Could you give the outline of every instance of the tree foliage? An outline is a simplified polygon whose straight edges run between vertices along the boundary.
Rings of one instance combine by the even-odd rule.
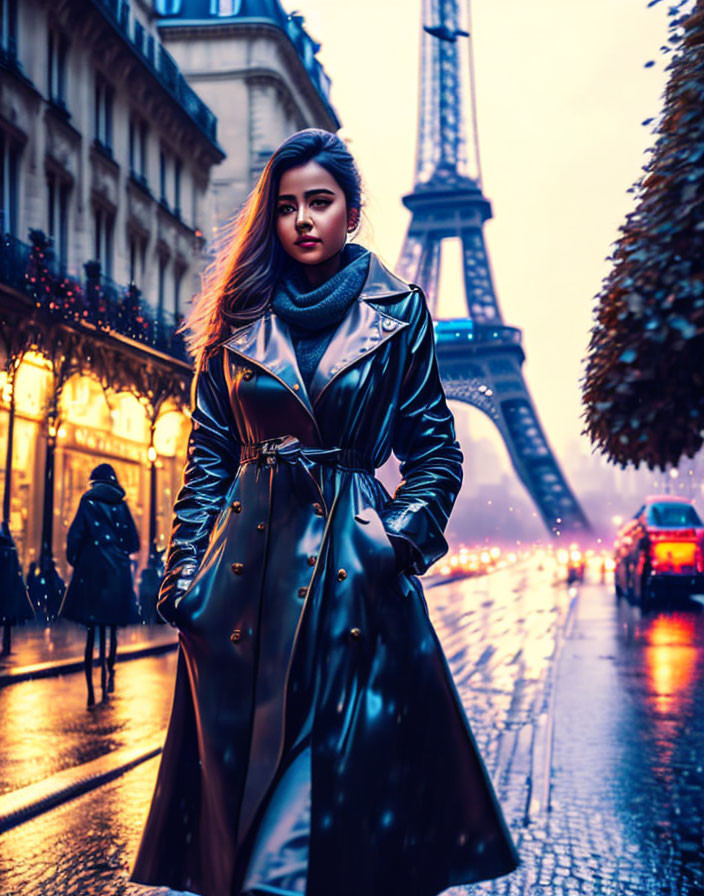
[[[621,465],[645,463],[650,468],[676,465],[683,456],[693,457],[704,441],[704,0],[671,6],[669,46],[662,49],[672,52],[663,110],[656,128],[657,138],[641,178],[632,189],[638,194],[634,211],[627,216],[610,260],[613,265],[598,294],[583,386],[586,432],[602,453]]]

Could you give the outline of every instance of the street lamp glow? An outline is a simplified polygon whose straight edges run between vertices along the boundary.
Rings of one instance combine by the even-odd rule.
[[[157,452],[154,446],[150,445],[147,452],[147,456],[150,463],[154,463],[157,458]]]

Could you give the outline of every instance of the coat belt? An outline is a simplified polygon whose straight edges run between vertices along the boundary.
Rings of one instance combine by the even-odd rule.
[[[363,470],[373,475],[375,470],[370,458],[365,456],[357,450],[338,447],[320,448],[304,445],[294,436],[285,436],[254,443],[242,444],[240,452],[240,464],[256,461],[263,465],[273,465],[278,462],[293,464],[301,461],[307,467],[309,463],[334,465]]]

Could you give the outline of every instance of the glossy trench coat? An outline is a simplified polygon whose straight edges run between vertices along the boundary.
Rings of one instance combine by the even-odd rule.
[[[133,874],[136,881],[214,896],[240,896],[258,829],[281,776],[307,736],[310,747],[311,812],[306,896],[433,896],[448,887],[506,874],[518,864],[516,854],[429,618],[418,575],[448,550],[443,532],[462,481],[461,454],[438,372],[432,322],[422,292],[398,280],[373,255],[366,284],[329,344],[306,391],[286,324],[271,312],[234,332],[198,375],[184,483],[178,497],[159,610],[180,629],[180,653],[172,714],[153,801]],[[403,479],[392,498],[373,474],[395,451]],[[414,571],[398,574],[389,534],[411,541]]]

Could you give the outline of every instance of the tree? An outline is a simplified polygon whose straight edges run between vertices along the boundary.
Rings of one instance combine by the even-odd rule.
[[[583,386],[585,431],[603,454],[621,465],[646,463],[649,468],[676,465],[683,456],[693,457],[704,441],[704,0],[682,1],[671,7],[669,46],[663,50],[674,53],[667,69],[670,73],[662,112],[655,131],[657,138],[642,176],[633,189],[637,194],[635,209],[627,217],[610,260],[614,263],[598,294]]]

